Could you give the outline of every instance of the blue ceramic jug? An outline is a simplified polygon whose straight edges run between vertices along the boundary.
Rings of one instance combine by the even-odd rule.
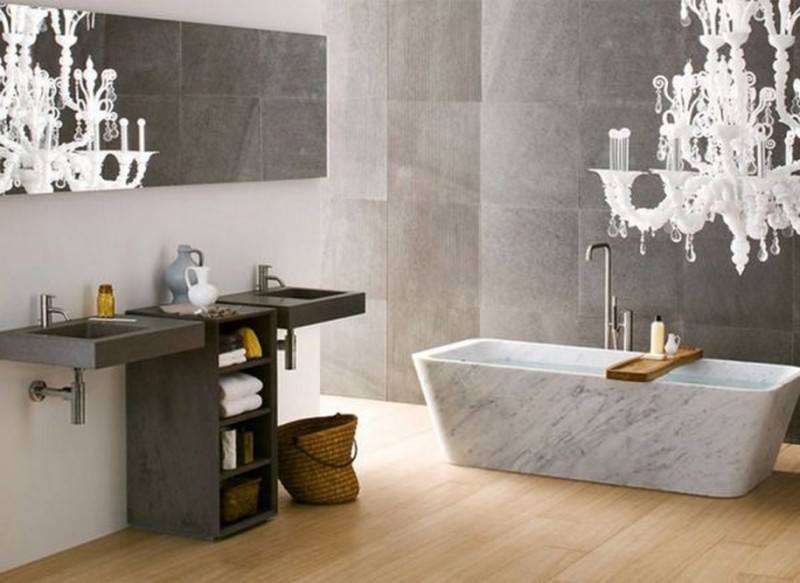
[[[165,272],[165,282],[167,287],[172,294],[172,304],[189,303],[188,292],[188,288],[185,275],[187,267],[198,266],[202,266],[204,262],[203,254],[199,249],[194,249],[189,245],[179,245],[177,249],[178,255],[174,262],[168,266]],[[192,258],[192,254],[197,256],[197,262]]]

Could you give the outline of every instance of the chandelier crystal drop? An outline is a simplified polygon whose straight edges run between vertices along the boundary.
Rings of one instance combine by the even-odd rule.
[[[150,157],[157,152],[145,151],[145,119],[138,119],[138,150],[130,151],[128,145],[128,119],[118,117],[114,110],[116,99],[114,84],[118,74],[113,69],[97,70],[91,58],[87,58],[83,68],[73,68],[72,50],[77,41],[76,31],[80,22],[85,22],[88,30],[94,26],[94,14],[83,11],[51,9],[0,3],[0,22],[5,49],[0,75],[0,194],[19,187],[31,194],[53,192],[55,188],[68,188],[74,191],[132,188],[141,186]],[[48,24],[60,49],[59,74],[54,78],[37,63],[33,62],[32,50],[40,34],[47,32]],[[65,112],[74,118],[74,136],[63,136]],[[110,142],[120,138],[120,149],[102,148],[102,142]],[[113,158],[117,163],[109,168],[106,162]],[[114,179],[103,175],[107,174],[116,173]]]
[[[780,253],[779,230],[787,236],[800,231],[800,176],[794,175],[800,168],[800,160],[794,160],[794,145],[800,134],[800,79],[794,78],[789,92],[789,52],[795,42],[794,29],[800,14],[800,7],[792,8],[792,0],[681,0],[680,13],[682,25],[689,26],[692,15],[699,20],[703,30],[698,40],[707,52],[702,70],[695,70],[690,61],[671,81],[661,74],[652,80],[656,91],[656,112],[662,117],[656,155],[666,168],[649,170],[661,179],[665,198],[654,208],[636,208],[631,201],[634,182],[645,173],[628,170],[631,132],[626,128],[609,130],[609,169],[591,169],[600,176],[611,213],[608,235],[625,237],[629,227],[635,227],[643,234],[663,228],[675,243],[684,241],[687,261],[695,262],[694,235],[719,215],[732,234],[731,253],[735,268],[741,276],[749,260],[751,240],[757,243],[760,262]],[[755,74],[747,69],[744,50],[754,22],[764,26],[774,53],[774,87],[757,88]],[[784,137],[784,160],[773,156],[777,140]]]

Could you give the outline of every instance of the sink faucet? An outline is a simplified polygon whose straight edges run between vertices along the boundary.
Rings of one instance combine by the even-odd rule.
[[[280,277],[270,274],[271,265],[258,265],[257,268],[256,291],[261,292],[267,292],[269,289],[269,281],[276,281],[280,287],[286,287],[284,282]]]
[[[619,346],[619,337],[621,330],[623,333],[623,350],[632,351],[633,321],[633,310],[624,310],[621,323],[619,317],[618,298],[611,293],[611,246],[607,243],[596,243],[588,246],[586,250],[586,261],[592,261],[593,251],[603,249],[605,261],[604,326],[604,348],[617,350]]]
[[[56,296],[44,293],[39,295],[39,321],[41,324],[42,328],[48,328],[52,323],[52,315],[57,314],[63,317],[65,321],[71,320],[68,314],[64,309],[52,306],[52,301]]]

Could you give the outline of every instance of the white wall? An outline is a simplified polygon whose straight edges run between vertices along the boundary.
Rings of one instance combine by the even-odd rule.
[[[98,282],[113,282],[119,311],[167,300],[162,282],[163,269],[174,259],[177,244],[188,243],[203,250],[214,282],[223,293],[249,288],[256,263],[271,262],[276,273],[292,284],[319,285],[321,258],[319,202],[320,180],[139,189],[135,191],[4,197],[0,202],[0,330],[34,323],[36,297],[41,291],[58,295],[56,303],[76,317],[91,314]],[[126,527],[125,498],[124,368],[120,367],[87,372],[87,423],[83,426],[70,426],[68,402],[52,399],[37,405],[27,399],[27,385],[37,378],[57,387],[69,384],[72,370],[5,362],[0,365],[0,572]],[[79,0],[50,3],[55,6],[95,10],[99,12],[321,34],[322,0],[249,0],[201,2],[194,0]],[[317,414],[319,401],[319,329],[298,330],[298,370],[279,373],[280,421]]]

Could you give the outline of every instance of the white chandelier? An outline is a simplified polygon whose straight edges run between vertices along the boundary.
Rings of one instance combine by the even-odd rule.
[[[759,243],[758,259],[763,262],[780,252],[779,231],[789,236],[800,231],[800,177],[792,175],[800,169],[800,160],[794,160],[794,144],[800,133],[800,79],[793,80],[792,95],[788,96],[789,50],[795,42],[793,30],[800,15],[800,8],[791,9],[792,0],[681,0],[681,20],[684,27],[690,24],[690,11],[698,18],[704,29],[698,40],[708,53],[702,70],[696,72],[690,63],[670,81],[661,74],[652,80],[657,93],[656,112],[662,116],[657,153],[666,169],[649,171],[661,178],[665,198],[654,208],[634,208],[631,198],[634,181],[645,173],[628,170],[630,130],[625,129],[609,131],[610,169],[591,169],[600,176],[611,213],[608,235],[627,237],[628,227],[636,227],[641,233],[640,253],[646,253],[645,234],[664,228],[676,244],[684,239],[687,261],[695,262],[694,235],[719,214],[732,234],[732,260],[740,276],[748,263],[751,239]],[[770,44],[774,49],[774,87],[756,88],[756,76],[746,68],[744,49],[754,20],[765,26]],[[782,162],[772,158],[777,139],[784,138],[785,158]]]
[[[85,21],[88,29],[94,25],[93,14],[82,11],[49,9],[0,3],[1,37],[6,44],[0,76],[0,194],[21,186],[27,193],[44,193],[67,187],[74,191],[131,188],[141,186],[152,152],[145,151],[145,119],[138,119],[138,151],[128,149],[128,119],[119,119],[114,110],[116,96],[113,83],[118,74],[112,69],[96,70],[91,58],[87,58],[85,68],[72,70],[72,48],[78,40],[75,31],[80,21]],[[48,18],[56,43],[61,47],[59,76],[55,79],[33,61],[31,52],[39,34],[46,31]],[[75,131],[71,139],[62,139],[62,114],[68,111],[74,116]],[[101,128],[103,141],[108,142],[120,136],[120,150],[102,149]],[[115,158],[117,169],[107,169],[106,161]],[[104,178],[104,168],[108,174],[116,170],[116,178]]]

